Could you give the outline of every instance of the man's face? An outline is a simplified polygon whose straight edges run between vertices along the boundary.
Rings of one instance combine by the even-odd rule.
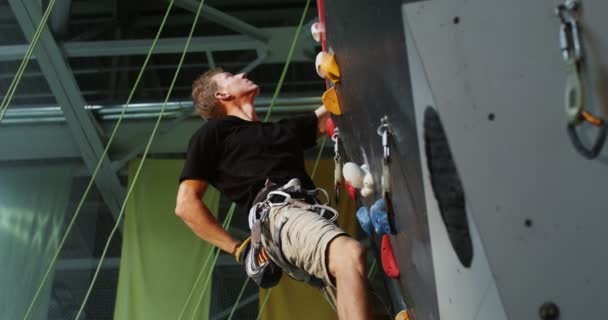
[[[212,77],[218,85],[220,93],[224,93],[236,99],[240,98],[244,96],[248,96],[255,97],[259,91],[259,87],[253,82],[247,79],[246,73],[242,73],[235,75],[227,72],[223,72],[217,74]]]

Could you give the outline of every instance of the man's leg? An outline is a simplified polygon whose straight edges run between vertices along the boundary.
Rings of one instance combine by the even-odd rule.
[[[339,319],[350,320],[367,320],[371,318],[366,272],[366,265],[365,248],[356,240],[347,236],[339,236],[330,242],[328,250],[328,266],[330,274],[335,278],[337,293],[337,309]]]

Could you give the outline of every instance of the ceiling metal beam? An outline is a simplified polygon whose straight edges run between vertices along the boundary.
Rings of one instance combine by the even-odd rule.
[[[56,39],[64,39],[67,34],[68,30],[68,24],[69,24],[72,0],[57,0],[55,3],[52,11],[48,21],[50,27]],[[45,8],[51,0],[43,0],[44,6]]]
[[[40,68],[46,78],[50,88],[62,110],[73,138],[76,143],[84,162],[91,172],[95,169],[102,154],[104,148],[98,133],[98,126],[90,114],[85,108],[86,103],[81,94],[76,81],[61,51],[49,30],[45,28],[40,37],[35,50]],[[102,197],[113,214],[117,218],[124,196],[124,191],[116,174],[112,171],[109,158],[104,158],[98,176],[95,182]],[[32,0],[9,0],[10,5],[25,35],[30,41],[42,17],[41,7]]]
[[[253,38],[264,42],[270,39],[267,32],[262,29],[256,27],[223,12],[204,4],[201,13],[202,19],[214,22],[227,28]],[[198,12],[199,2],[192,0],[176,0],[175,4],[180,7],[189,11],[194,12]]]
[[[234,35],[194,37],[191,42],[188,52],[226,51],[245,50],[268,50],[269,54],[264,63],[277,63],[285,60],[293,34],[297,28],[293,27],[280,27],[278,28],[265,28],[270,37],[268,44],[243,35]],[[91,57],[137,55],[147,54],[152,44],[153,39],[139,39],[134,40],[86,41],[73,41],[64,43],[59,49],[68,57]],[[179,38],[167,38],[158,40],[154,53],[158,54],[165,53],[182,53],[187,38],[181,37]],[[13,61],[22,59],[27,51],[28,45],[9,45],[0,47],[0,61]],[[296,48],[292,61],[311,61],[310,57],[305,52],[314,51],[315,42],[310,41],[300,41]]]

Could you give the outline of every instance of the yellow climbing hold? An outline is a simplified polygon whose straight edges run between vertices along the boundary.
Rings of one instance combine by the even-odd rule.
[[[413,315],[412,316],[408,310],[402,310],[395,316],[395,320],[415,320],[415,318]]]
[[[336,62],[334,54],[325,52],[318,52],[316,59],[315,64],[317,72],[320,77],[328,79],[335,83],[339,82],[340,78],[340,71],[338,66]]]
[[[323,104],[328,111],[335,115],[340,115],[342,114],[341,110],[337,96],[335,87],[330,87],[330,88],[326,90],[322,97]]]

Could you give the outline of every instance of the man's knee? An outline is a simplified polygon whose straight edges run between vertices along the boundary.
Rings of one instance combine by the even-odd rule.
[[[361,274],[365,273],[366,254],[366,250],[359,241],[346,236],[342,236],[333,240],[330,245],[329,260],[329,270],[334,275],[344,272],[351,272],[356,271]]]

